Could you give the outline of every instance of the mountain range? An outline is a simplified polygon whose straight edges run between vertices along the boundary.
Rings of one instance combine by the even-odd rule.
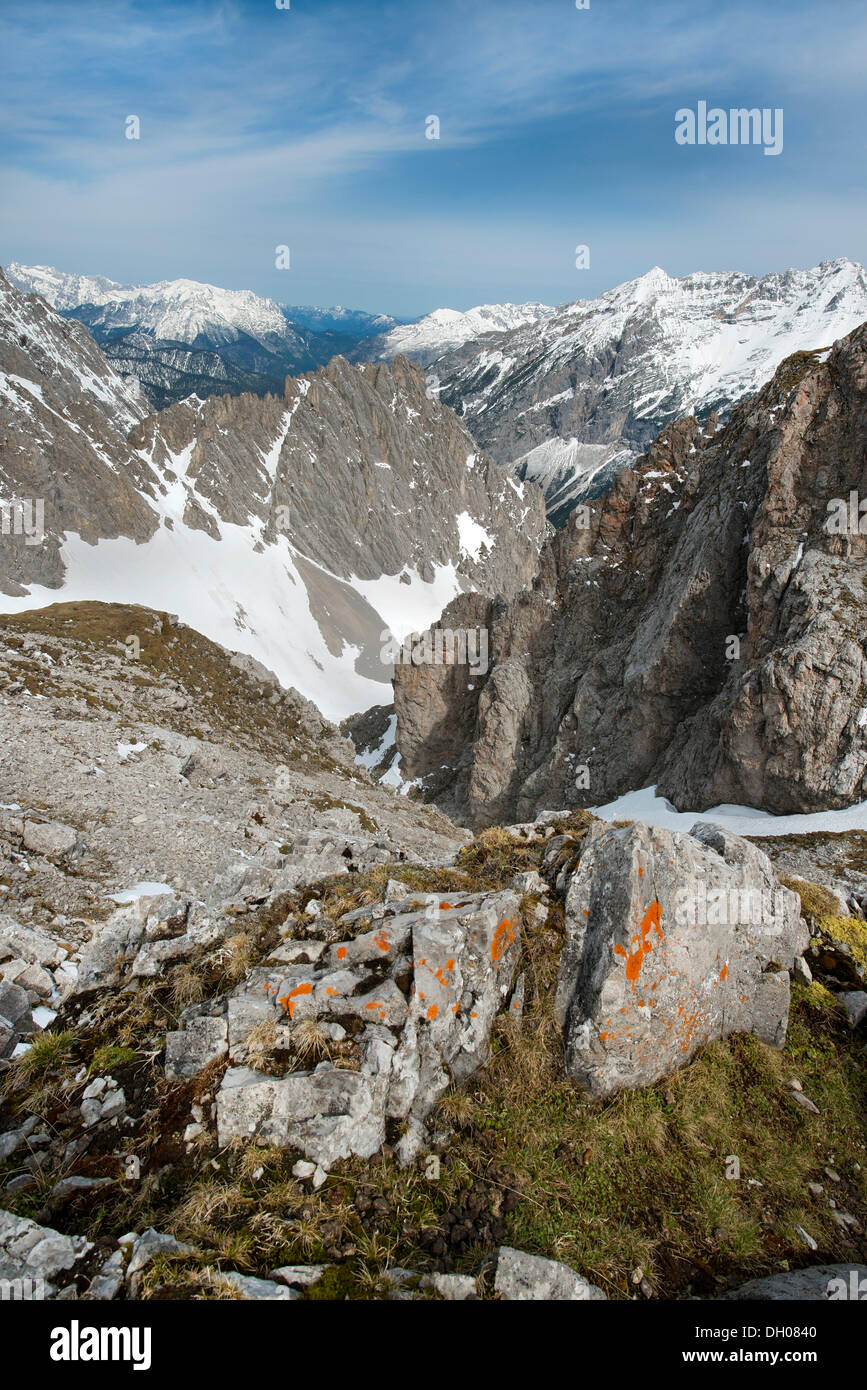
[[[364,338],[394,327],[396,319],[347,310],[288,309],[249,291],[233,291],[185,279],[133,286],[120,284],[104,277],[69,274],[50,267],[9,264],[8,279],[22,291],[41,294],[62,316],[76,319],[88,328],[120,376],[137,381],[153,406],[159,408],[192,395],[281,392],[285,375],[310,370],[353,348]]]
[[[68,274],[49,267],[9,266],[9,279],[20,288],[42,294],[62,314],[86,324],[121,377],[135,379],[157,409],[195,394],[281,393],[283,376],[313,369],[339,353],[356,363],[406,357],[427,369],[429,389],[458,414],[478,444],[521,479],[533,480],[544,490],[549,519],[560,526],[578,501],[604,493],[617,471],[635,459],[665,425],[684,415],[728,417],[734,403],[757,391],[789,354],[800,349],[828,347],[867,318],[867,275],[859,264],[842,257],[806,270],[790,270],[759,277],[738,272],[697,272],[677,279],[656,268],[593,299],[553,307],[537,302],[481,305],[463,312],[441,307],[412,323],[351,309],[282,305],[244,291],[227,291],[185,279],[146,286],[123,286],[102,277]]]
[[[0,497],[44,502],[44,543],[31,546],[22,534],[0,534],[0,589],[5,612],[20,611],[57,601],[106,598],[174,611],[198,632],[257,659],[336,719],[389,698],[391,669],[385,641],[428,626],[456,593],[471,586],[509,594],[532,578],[546,525],[541,492],[514,479],[477,448],[454,414],[427,393],[422,370],[405,360],[354,366],[338,355],[311,374],[286,379],[279,394],[191,397],[155,414],[135,385],[120,378],[81,323],[64,318],[39,296],[22,294],[0,272],[0,392],[4,403],[0,447]]]
[[[757,391],[787,356],[800,349],[827,348],[867,318],[867,275],[861,266],[843,257],[808,270],[790,270],[761,277],[734,272],[695,273],[678,279],[657,268],[592,300],[580,300],[539,316],[536,320],[456,348],[446,345],[439,357],[431,357],[430,373],[437,378],[440,398],[454,408],[482,447],[545,490],[550,519],[560,524],[578,500],[604,492],[616,470],[640,454],[666,424],[684,415],[727,417],[734,403]]]

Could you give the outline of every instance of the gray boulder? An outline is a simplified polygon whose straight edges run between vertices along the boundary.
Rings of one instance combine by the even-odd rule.
[[[867,1265],[842,1263],[821,1265],[774,1275],[754,1280],[724,1295],[723,1300],[760,1301],[867,1301]]]
[[[0,1280],[20,1281],[31,1280],[35,1288],[35,1297],[52,1297],[60,1283],[64,1286],[69,1283],[69,1275],[93,1247],[91,1243],[81,1236],[67,1236],[33,1221],[0,1209]]]
[[[565,1036],[567,1071],[594,1095],[608,1095],[622,1088],[649,1085],[684,1064],[701,1045],[736,1032],[748,1032],[779,1048],[785,1042],[789,1005],[789,971],[808,942],[797,895],[779,886],[766,856],[748,842],[713,825],[699,824],[689,835],[640,824],[604,827],[599,823],[589,833],[566,895],[567,941],[560,960],[556,1005]]]
[[[228,1025],[224,1018],[203,1016],[189,1020],[185,1031],[170,1031],[166,1037],[165,1072],[170,1079],[190,1079],[206,1066],[228,1051]]]
[[[259,1301],[295,1301],[301,1296],[285,1284],[241,1274],[234,1271],[223,1271],[216,1277],[228,1286],[241,1299]]]
[[[607,1296],[601,1289],[589,1282],[571,1268],[559,1262],[525,1253],[507,1246],[499,1248],[494,1291],[507,1301],[605,1301]]]
[[[59,858],[75,849],[78,839],[78,832],[71,827],[55,822],[36,822],[28,820],[24,822],[23,842],[26,850],[50,858]]]
[[[168,1256],[194,1254],[193,1246],[178,1241],[169,1234],[160,1232],[152,1228],[147,1228],[142,1234],[135,1237],[126,1273],[130,1296],[136,1298],[142,1275],[149,1264],[159,1255]]]
[[[840,996],[846,1010],[849,1021],[853,1029],[859,1027],[867,1016],[867,991],[847,991]]]

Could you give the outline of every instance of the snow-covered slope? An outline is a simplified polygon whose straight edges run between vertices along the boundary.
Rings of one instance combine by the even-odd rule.
[[[444,353],[492,333],[504,333],[525,325],[543,322],[556,311],[542,303],[532,302],[521,305],[507,304],[482,305],[463,312],[445,308],[438,309],[411,324],[397,326],[382,336],[371,339],[356,350],[355,357],[370,360],[387,360],[400,353],[424,365],[429,363]]]
[[[809,269],[769,274],[761,278],[737,272],[698,272],[678,279],[657,268],[596,298],[565,305],[533,322],[444,353],[429,369],[440,381],[440,397],[460,414],[477,440],[501,462],[523,461],[525,476],[538,476],[538,468],[551,464],[551,452],[533,462],[533,450],[549,443],[641,452],[667,422],[687,414],[727,413],[734,402],[757,390],[784,358],[797,351],[827,347],[867,318],[867,277],[862,266],[843,258]],[[553,473],[555,494],[563,492],[566,451],[562,447]],[[594,462],[586,453],[579,463]]]
[[[519,484],[479,451],[452,413],[428,397],[422,372],[404,360],[352,367],[340,356],[313,374],[288,380],[281,395],[191,398],[153,415],[126,389],[81,324],[61,318],[42,298],[22,295],[0,274],[0,497],[39,500],[44,506],[44,535],[31,545],[23,534],[0,535],[0,611],[20,611],[64,600],[110,600],[172,611],[211,639],[255,657],[336,719],[391,698],[386,638],[427,628],[456,593],[475,586],[506,594],[533,577],[545,526],[541,493],[530,484]]]

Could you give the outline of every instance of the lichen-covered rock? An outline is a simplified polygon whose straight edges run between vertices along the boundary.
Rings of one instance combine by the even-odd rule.
[[[370,929],[319,952],[304,942],[305,959],[281,968],[284,949],[252,973],[227,1001],[228,1044],[232,1061],[240,1061],[252,1031],[269,1022],[290,1047],[296,1029],[309,1025],[355,1032],[362,1056],[357,1070],[321,1063],[314,1069],[277,1077],[243,1066],[232,1066],[226,1074],[216,1100],[219,1143],[240,1137],[280,1146],[295,1145],[324,1170],[349,1153],[369,1158],[385,1141],[387,1120],[404,1121],[397,1157],[408,1163],[429,1140],[423,1122],[449,1083],[461,1083],[486,1061],[494,1019],[510,995],[519,954],[520,903],[512,890],[497,893],[396,898],[345,914],[343,926],[376,922]],[[196,1053],[180,1031],[167,1044],[167,1066],[196,1067]],[[222,1035],[221,1020],[199,1020],[196,1026]]]
[[[431,913],[420,915],[412,928],[414,983],[406,1025],[394,1058],[393,1079],[389,1095],[389,1114],[423,1120],[450,1082],[462,1083],[487,1059],[491,1028],[511,989],[519,954],[519,900],[512,891],[440,901]]]
[[[686,835],[640,824],[608,828],[599,823],[590,830],[566,896],[567,941],[559,965],[556,1009],[565,1034],[567,1071],[595,1096],[649,1084],[684,1064],[702,1044],[735,1032],[751,1032],[769,1044],[783,1046],[789,1010],[789,971],[807,943],[797,895],[778,885],[766,855],[745,840],[705,823]]]
[[[228,1051],[228,1028],[226,1020],[222,1018],[205,1016],[190,1020],[184,1031],[177,1030],[169,1032],[166,1037],[165,1071],[170,1079],[188,1079]]]

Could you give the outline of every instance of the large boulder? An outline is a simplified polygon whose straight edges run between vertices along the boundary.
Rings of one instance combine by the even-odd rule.
[[[711,824],[698,824],[689,835],[640,824],[604,827],[599,823],[590,830],[566,895],[567,942],[560,958],[556,1003],[565,1038],[567,1071],[595,1096],[653,1083],[686,1062],[701,1045],[736,1032],[750,1032],[772,1046],[784,1045],[789,1009],[789,971],[808,942],[797,895],[779,885],[767,857],[750,843]]]

